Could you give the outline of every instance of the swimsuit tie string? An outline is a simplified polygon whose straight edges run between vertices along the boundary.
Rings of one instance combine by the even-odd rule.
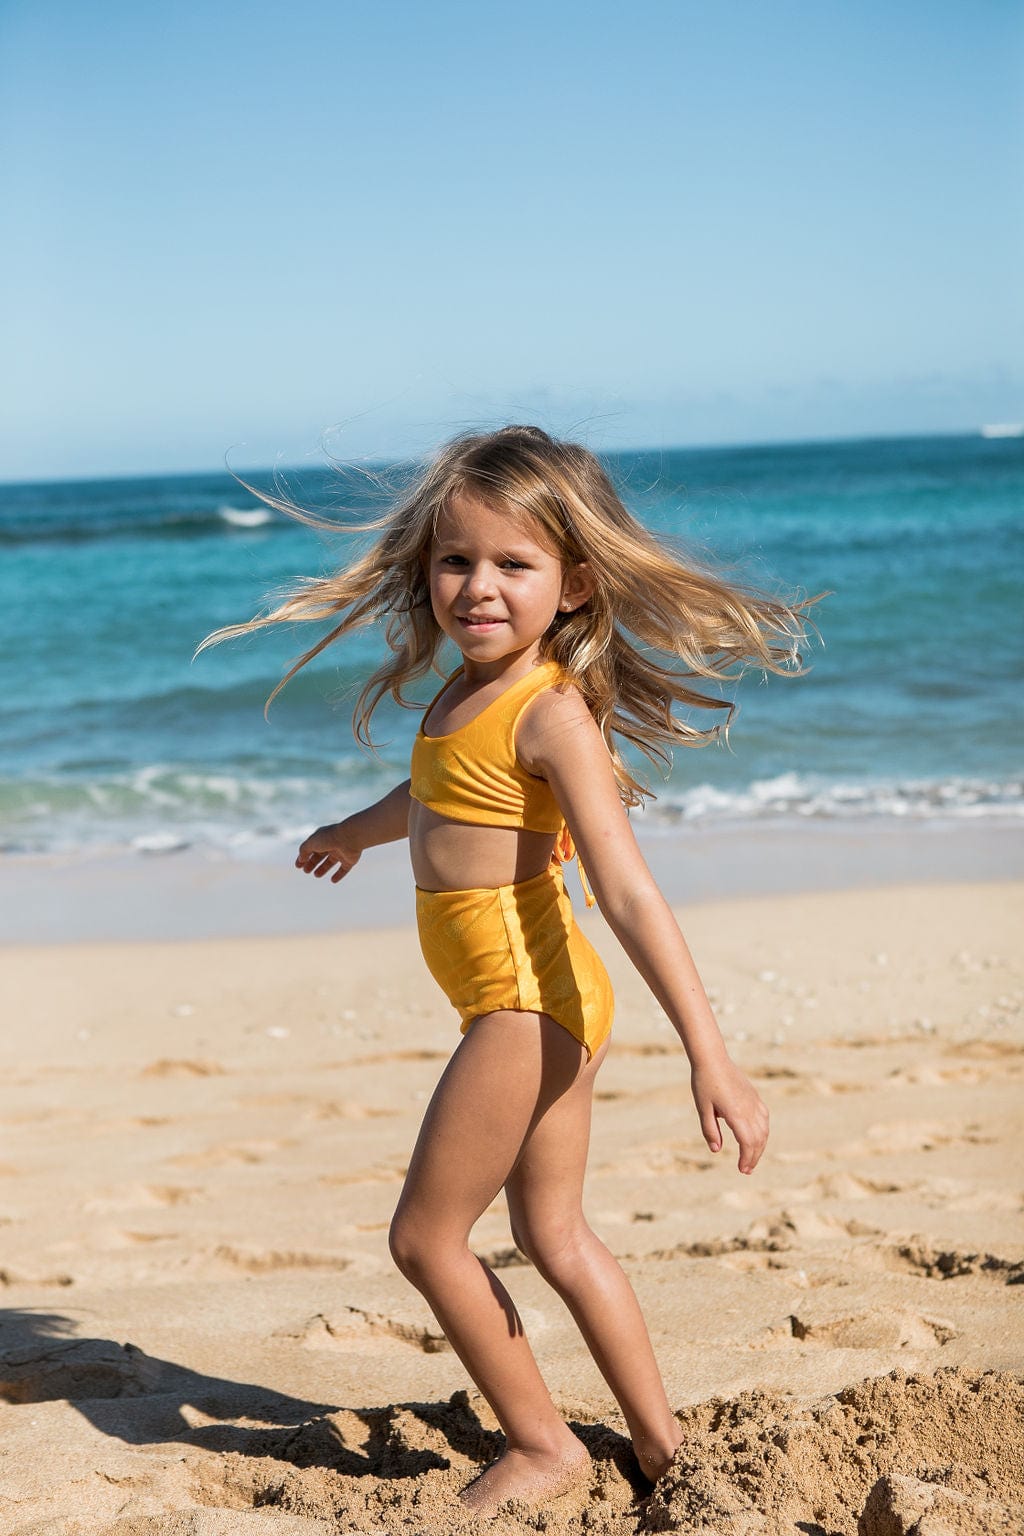
[[[586,873],[575,844],[567,825],[563,824],[562,828],[556,840],[553,858],[561,865],[575,858],[579,877],[587,909],[592,908],[597,904],[591,888]]]

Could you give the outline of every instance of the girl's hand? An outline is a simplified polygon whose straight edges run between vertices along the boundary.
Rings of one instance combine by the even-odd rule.
[[[722,1147],[722,1135],[718,1119],[724,1120],[734,1135],[739,1147],[738,1171],[748,1174],[754,1170],[766,1144],[768,1133],[768,1111],[754,1087],[726,1054],[711,1063],[693,1067],[691,1074],[691,1086],[704,1137],[710,1150],[717,1153]]]
[[[321,879],[330,872],[332,883],[338,883],[357,863],[363,850],[355,838],[346,821],[322,827],[306,838],[300,846],[296,860],[296,867]]]

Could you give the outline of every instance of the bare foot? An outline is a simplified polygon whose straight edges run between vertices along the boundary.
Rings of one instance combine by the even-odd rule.
[[[652,1441],[646,1441],[639,1446],[634,1443],[634,1452],[644,1476],[653,1484],[667,1471],[683,1439],[681,1433],[674,1443],[660,1445]]]
[[[591,1459],[585,1447],[568,1431],[570,1442],[551,1454],[514,1449],[507,1450],[460,1493],[461,1500],[475,1516],[487,1518],[495,1514],[501,1504],[514,1499],[532,1506],[563,1494],[586,1477],[591,1465]]]

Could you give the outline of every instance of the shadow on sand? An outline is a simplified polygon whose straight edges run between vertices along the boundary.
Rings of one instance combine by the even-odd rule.
[[[398,1420],[409,1414],[442,1435],[454,1453],[480,1463],[490,1460],[501,1446],[501,1436],[483,1428],[464,1391],[455,1394],[450,1402],[397,1404],[381,1407],[342,1409],[340,1405],[295,1398],[258,1384],[216,1377],[149,1355],[133,1344],[77,1335],[74,1321],[60,1314],[31,1309],[0,1311],[0,1405],[66,1400],[100,1432],[129,1444],[148,1445],[173,1442],[213,1452],[272,1457],[300,1467],[323,1466],[348,1477],[406,1478],[451,1465],[442,1453],[413,1447],[399,1428]],[[363,1428],[349,1437],[362,1443],[349,1445],[330,1416],[342,1412],[354,1415]]]

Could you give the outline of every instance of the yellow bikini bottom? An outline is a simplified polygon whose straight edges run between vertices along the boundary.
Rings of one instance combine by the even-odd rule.
[[[610,980],[594,949],[576,926],[559,864],[555,860],[548,870],[524,882],[500,887],[443,892],[416,891],[417,921],[422,951],[429,970],[461,1016],[463,1034],[476,1017],[499,1010],[547,1013],[593,1054],[611,1030],[614,1000]]]

